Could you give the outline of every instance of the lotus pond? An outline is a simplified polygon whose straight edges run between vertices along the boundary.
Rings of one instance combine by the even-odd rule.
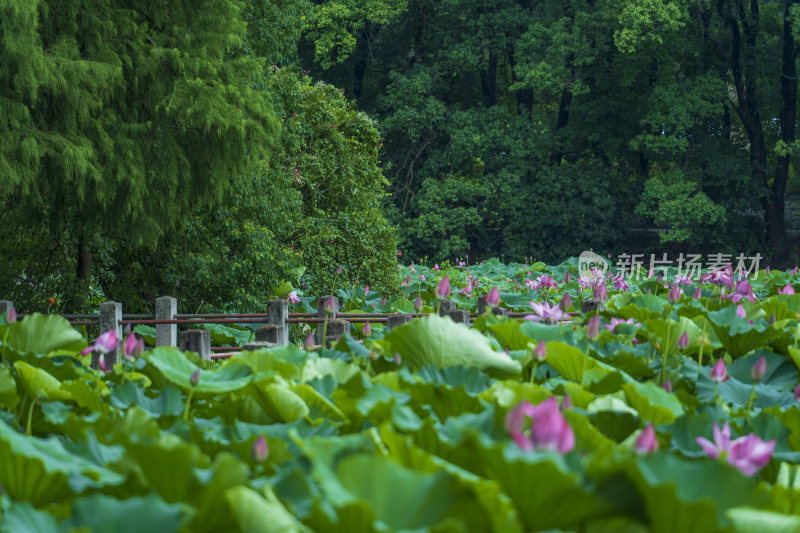
[[[438,297],[450,294],[459,305],[475,309],[478,297],[489,296],[488,304],[531,313],[524,320],[484,313],[469,327],[431,313],[387,332],[376,325],[366,332],[358,328],[329,348],[287,347],[241,353],[222,362],[202,361],[197,355],[163,347],[142,351],[134,331],[119,365],[104,371],[90,369],[86,351],[107,349],[57,316],[0,317],[0,530],[9,532],[124,531],[361,532],[517,532],[538,531],[623,532],[800,531],[800,416],[798,367],[800,363],[800,278],[796,272],[760,271],[741,281],[727,268],[690,280],[672,275],[626,280],[609,274],[579,280],[575,259],[556,266],[486,263],[470,268],[401,267],[404,298],[388,302],[361,286],[338,291],[345,311],[434,311]],[[585,298],[596,298],[604,303],[599,313],[580,313]],[[297,305],[311,308],[315,302],[301,294]],[[441,295],[445,274],[452,289]]]

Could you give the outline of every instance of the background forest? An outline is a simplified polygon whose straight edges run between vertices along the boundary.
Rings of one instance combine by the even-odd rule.
[[[389,294],[395,287],[397,249],[408,259],[439,261],[465,256],[558,262],[587,248],[610,254],[639,252],[762,253],[776,266],[798,261],[791,198],[800,192],[795,162],[800,3],[792,1],[698,0],[553,1],[467,0],[227,0],[136,2],[128,0],[0,0],[0,240],[6,261],[0,262],[0,294],[27,310],[47,308],[76,311],[99,296],[123,301],[128,312],[149,308],[154,297],[173,293],[187,308],[256,311],[271,293],[284,297],[292,287],[315,295],[357,280]]]

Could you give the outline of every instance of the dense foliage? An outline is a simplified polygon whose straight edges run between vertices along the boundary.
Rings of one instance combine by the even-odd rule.
[[[557,266],[502,264],[494,260],[469,268],[404,267],[404,272],[426,277],[403,288],[424,297],[426,313],[446,294],[444,277],[461,306],[469,306],[481,292],[490,304],[532,313],[523,320],[485,314],[471,328],[431,314],[386,332],[378,326],[360,342],[345,336],[333,347],[310,351],[294,346],[242,353],[222,363],[203,362],[197,355],[163,347],[138,354],[135,342],[125,342],[123,361],[105,372],[89,369],[83,352],[112,350],[108,335],[87,348],[86,338],[60,317],[32,314],[19,321],[13,314],[0,317],[0,460],[0,528],[4,531],[61,531],[150,528],[160,531],[609,531],[797,531],[800,525],[796,471],[800,462],[797,335],[800,303],[798,274],[762,270],[739,282],[725,269],[673,285],[674,270],[664,277],[580,276],[576,259]],[[380,296],[370,291],[344,292],[346,310],[370,311]],[[596,295],[607,303],[601,313],[578,314],[583,300]],[[401,309],[411,302],[404,299],[387,304]],[[571,316],[560,316],[558,301]]]
[[[394,198],[391,218],[399,227],[402,249],[436,258],[497,255],[553,261],[591,247],[606,252],[688,249],[704,252],[761,252],[784,262],[790,249],[785,232],[784,206],[786,195],[798,193],[795,153],[797,30],[795,1],[553,1],[397,0],[355,3],[349,0],[318,0],[308,23],[301,49],[306,67],[356,97],[361,108],[377,116],[386,139],[384,159]],[[662,228],[658,241],[637,239],[642,228]],[[430,243],[432,239],[445,243],[439,250]]]

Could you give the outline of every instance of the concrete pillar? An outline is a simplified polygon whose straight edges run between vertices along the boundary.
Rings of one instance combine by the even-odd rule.
[[[211,346],[210,331],[201,329],[192,329],[180,333],[179,338],[181,351],[189,351],[197,353],[203,360],[210,360],[211,352]]]
[[[288,344],[283,342],[286,338],[285,331],[285,327],[272,324],[268,324],[255,329],[255,342],[266,342],[271,343],[277,346],[284,346]]]
[[[156,346],[167,346],[178,347],[178,329],[177,324],[157,324],[155,328],[156,330]],[[177,299],[173,297],[165,296],[155,299],[156,320],[174,320],[177,313]]]
[[[116,349],[104,355],[104,360],[107,368],[110,368],[118,362],[120,351],[124,343],[123,332],[123,328],[120,322],[122,319],[122,303],[111,301],[106,301],[100,305],[99,325],[101,334],[110,331],[115,331],[118,342]],[[99,368],[99,354],[92,353],[92,368]]]
[[[594,312],[599,312],[603,311],[603,303],[599,299],[595,298],[589,298],[583,300],[581,304],[581,310],[583,314]]]
[[[276,299],[267,302],[267,323],[278,328],[271,335],[275,336],[271,338],[258,339],[258,329],[256,332],[256,340],[263,340],[276,343],[282,346],[288,345],[288,327],[286,321],[288,318],[288,301],[284,299]]]
[[[342,319],[329,319],[327,323],[327,328],[325,328],[325,324],[323,323],[318,324],[316,339],[317,344],[324,345],[328,347],[341,337],[344,335],[349,335],[351,326],[349,321]],[[325,332],[325,342],[323,342],[323,332]]]
[[[396,327],[411,321],[414,319],[414,315],[406,314],[399,314],[392,316],[388,317],[387,322],[387,329],[391,330]]]
[[[470,319],[469,312],[465,310],[461,309],[455,309],[451,311],[446,315],[455,322],[464,324],[468,326],[470,325]]]
[[[9,300],[0,300],[0,316],[1,316],[9,311],[13,308],[13,302]]]
[[[452,300],[446,299],[448,300],[443,300],[439,302],[439,316],[446,316],[452,311],[456,309],[456,304]]]

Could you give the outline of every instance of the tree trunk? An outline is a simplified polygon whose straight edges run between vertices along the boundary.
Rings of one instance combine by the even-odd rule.
[[[85,236],[81,235],[78,240],[77,251],[76,278],[76,282],[72,300],[72,311],[80,311],[85,307],[88,296],[89,284],[93,256],[87,240]]]

